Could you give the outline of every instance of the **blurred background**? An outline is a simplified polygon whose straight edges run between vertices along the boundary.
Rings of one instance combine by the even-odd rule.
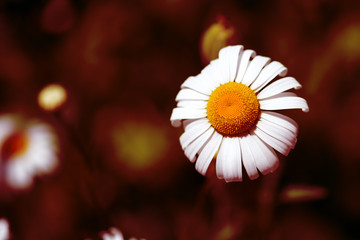
[[[360,207],[360,2],[355,0],[292,0],[236,0],[221,1],[209,0],[131,0],[127,1],[101,0],[0,0],[0,114],[17,114],[26,119],[37,119],[52,126],[59,140],[59,167],[46,177],[36,178],[32,187],[24,191],[14,191],[2,184],[0,188],[0,216],[8,219],[13,239],[99,239],[99,233],[113,226],[119,228],[127,239],[131,237],[160,240],[165,239],[247,240],[258,239],[280,240],[285,239],[359,239]],[[250,181],[246,177],[242,183],[227,183],[217,179],[211,169],[206,177],[201,176],[182,153],[178,138],[183,130],[171,127],[169,118],[182,82],[189,76],[198,74],[217,54],[219,47],[237,43],[282,63],[289,69],[288,75],[296,78],[304,87],[296,93],[308,101],[310,112],[286,111],[287,115],[295,119],[300,127],[297,145],[287,158],[281,158],[280,168],[275,173]],[[42,88],[52,83],[59,83],[66,92],[65,102],[58,108],[47,109],[37,100]]]

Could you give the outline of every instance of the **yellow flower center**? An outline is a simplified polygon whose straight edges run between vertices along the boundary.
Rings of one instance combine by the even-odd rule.
[[[2,145],[0,149],[0,156],[3,161],[7,161],[14,157],[22,154],[26,151],[28,144],[28,138],[24,132],[19,131],[12,134],[6,138]]]
[[[245,85],[240,83],[230,82],[220,86],[213,91],[210,96],[207,105],[207,116],[211,125],[220,133],[224,135],[235,135],[243,133],[253,127],[258,119],[260,111],[260,106],[257,98],[255,92]]]

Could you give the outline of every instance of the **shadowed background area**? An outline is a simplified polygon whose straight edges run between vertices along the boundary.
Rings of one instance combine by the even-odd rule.
[[[8,219],[13,239],[100,239],[98,234],[112,226],[119,227],[126,239],[133,237],[155,240],[170,239],[244,240],[263,239],[277,240],[290,239],[315,239],[320,240],[359,239],[360,201],[360,80],[360,2],[353,0],[293,0],[252,1],[176,0],[90,1],[84,0],[1,0],[0,5],[0,115],[15,114],[25,119],[38,119],[50,125],[57,137],[59,166],[50,174],[36,178],[32,187],[24,191],[13,190],[4,183],[3,175],[5,170],[0,170],[0,218]],[[299,124],[298,142],[287,158],[280,158],[280,167],[275,172],[252,181],[245,177],[242,183],[227,183],[215,177],[213,166],[205,177],[201,176],[183,154],[178,139],[183,130],[171,127],[169,118],[182,82],[189,76],[198,74],[217,54],[219,48],[231,44],[240,44],[262,55],[281,62],[289,69],[288,76],[294,76],[304,87],[295,93],[307,100],[311,112],[284,111]],[[25,146],[19,139],[7,138],[1,147],[0,169],[5,161],[12,161],[2,156],[16,153]],[[60,85],[39,97],[43,88],[53,83]],[[58,104],[48,102],[54,99]]]

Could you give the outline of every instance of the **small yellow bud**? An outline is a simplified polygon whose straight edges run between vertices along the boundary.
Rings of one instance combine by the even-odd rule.
[[[65,88],[59,84],[54,83],[46,86],[39,92],[38,97],[38,103],[40,107],[46,111],[54,111],[58,109],[66,102],[67,98],[67,92]]]
[[[211,25],[204,31],[201,42],[201,51],[202,59],[204,64],[208,64],[212,60],[218,58],[218,52],[224,47],[228,45],[230,41],[233,37],[235,32],[233,27],[229,26],[226,21],[223,17],[219,17],[217,21]]]

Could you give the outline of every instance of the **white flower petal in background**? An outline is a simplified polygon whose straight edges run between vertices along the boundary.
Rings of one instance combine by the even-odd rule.
[[[101,236],[103,239],[104,240],[124,240],[124,238],[121,232],[117,228],[113,227],[111,228],[110,228],[108,232],[102,233]]]
[[[10,238],[9,224],[7,220],[3,218],[1,218],[0,221],[0,240],[9,240]]]
[[[10,188],[17,190],[27,189],[31,187],[36,176],[41,176],[52,173],[57,167],[59,163],[58,156],[58,140],[57,136],[53,130],[48,124],[38,121],[29,121],[18,116],[14,115],[4,115],[0,117],[0,129],[9,129],[0,133],[0,165],[2,174],[0,177],[6,184]]]
[[[104,240],[123,240],[125,239],[122,233],[119,229],[115,227],[111,227],[107,232],[104,232],[100,233],[101,238]],[[137,238],[132,237],[127,240],[138,240]],[[140,238],[139,240],[147,240],[144,238]]]
[[[243,181],[242,165],[250,179],[254,179],[259,176],[259,172],[266,174],[275,170],[279,164],[279,160],[275,150],[286,156],[295,145],[297,140],[298,127],[297,122],[286,116],[271,110],[301,109],[306,113],[309,109],[306,100],[293,93],[285,91],[292,89],[298,89],[302,87],[293,77],[287,77],[276,80],[273,79],[278,76],[286,76],[287,68],[277,61],[271,61],[269,57],[257,56],[253,50],[244,50],[242,46],[230,46],[220,50],[218,59],[214,60],[207,66],[197,76],[188,78],[181,87],[180,91],[176,98],[177,106],[173,111],[170,119],[173,126],[178,127],[183,123],[185,131],[180,138],[180,142],[187,158],[192,162],[196,162],[195,169],[204,176],[212,160],[216,155],[216,173],[218,177],[227,181]]]

